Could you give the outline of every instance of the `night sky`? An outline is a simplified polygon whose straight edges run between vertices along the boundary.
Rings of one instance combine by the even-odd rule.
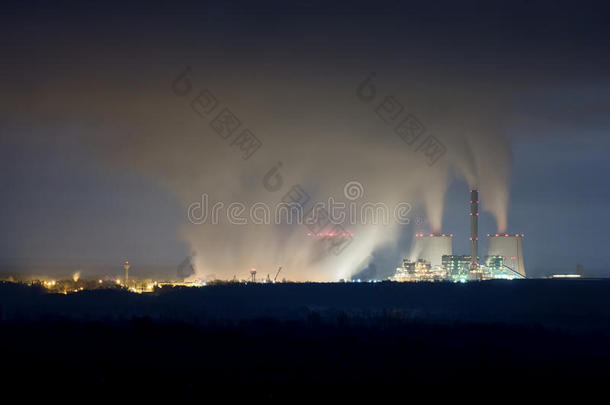
[[[259,183],[267,169],[281,159],[292,178],[322,193],[340,190],[347,179],[360,179],[380,202],[399,197],[386,190],[409,188],[415,180],[437,186],[432,170],[442,170],[415,162],[414,151],[404,151],[407,168],[400,174],[400,163],[377,173],[372,162],[397,161],[394,155],[399,140],[380,123],[371,106],[363,106],[356,96],[357,85],[371,72],[375,72],[379,93],[391,94],[413,110],[427,126],[453,133],[453,123],[484,121],[483,141],[508,159],[497,166],[508,172],[508,233],[524,233],[525,267],[531,277],[573,270],[582,263],[588,276],[610,276],[609,236],[610,107],[610,9],[602,3],[553,1],[467,2],[169,2],[96,3],[24,2],[0,5],[0,190],[0,264],[6,269],[50,265],[74,269],[91,265],[113,266],[128,258],[136,266],[176,267],[194,248],[203,257],[210,234],[194,237],[189,233],[185,205],[204,190],[228,196],[256,198],[246,190]],[[197,117],[172,91],[171,82],[190,65],[196,88],[206,87],[238,113],[245,125],[264,138],[264,152],[246,162],[211,135],[199,144],[191,136]],[[442,231],[454,234],[454,252],[468,254],[468,179],[448,162]],[[395,228],[395,245],[379,237],[364,254],[383,276],[398,265],[416,230],[430,231],[414,185],[405,198],[414,205],[413,218],[424,218],[422,223]],[[487,211],[480,216],[480,236],[497,231],[494,217]],[[460,137],[446,139],[449,162],[460,161]],[[225,258],[246,276],[248,259]],[[309,154],[326,144],[336,158]],[[353,274],[365,266],[360,256],[348,262]],[[242,180],[231,183],[215,181],[234,171]],[[362,227],[355,235],[363,240],[368,229]],[[487,162],[487,172],[495,172],[493,162]]]

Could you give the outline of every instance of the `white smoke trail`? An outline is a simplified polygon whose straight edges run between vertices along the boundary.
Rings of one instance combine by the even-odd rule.
[[[455,167],[469,180],[480,185],[483,205],[496,216],[500,229],[506,223],[507,177],[508,169],[507,146],[494,131],[488,132],[484,122],[497,123],[496,114],[480,120],[479,104],[466,103],[459,97],[446,96],[452,91],[433,89],[420,91],[421,106],[412,110],[425,124],[427,131],[445,143],[447,154],[433,166],[428,165],[425,156],[407,145],[376,115],[375,106],[362,103],[356,96],[356,88],[363,77],[354,75],[333,81],[301,73],[300,85],[288,76],[265,77],[260,80],[238,79],[229,72],[224,75],[194,69],[189,77],[192,87],[188,95],[178,96],[172,92],[172,82],[181,70],[177,68],[171,75],[166,73],[138,78],[116,78],[104,84],[57,78],[36,88],[10,107],[20,106],[20,101],[40,120],[55,123],[72,122],[86,134],[81,141],[109,164],[131,168],[157,181],[178,197],[183,204],[185,219],[178,232],[196,254],[197,277],[245,278],[249,269],[255,266],[262,274],[271,273],[281,264],[285,277],[295,280],[334,280],[347,277],[378,248],[393,244],[407,226],[392,222],[386,225],[351,224],[346,227],[354,236],[353,242],[339,255],[332,254],[324,245],[307,236],[308,230],[304,225],[231,225],[224,219],[217,225],[187,223],[186,209],[206,192],[216,201],[275,205],[295,185],[301,185],[313,200],[341,199],[346,182],[355,180],[363,185],[365,194],[360,202],[382,202],[391,208],[402,202],[425,207],[433,232],[439,232],[442,227],[443,200],[448,180],[448,171]],[[219,109],[229,108],[264,144],[250,159],[244,160],[236,148],[216,134],[210,126],[213,116],[199,116],[190,104],[202,89],[208,89],[218,99]],[[263,178],[278,162],[282,163],[280,172],[283,182],[281,189],[273,192],[264,187]],[[442,114],[428,106],[427,100],[441,100],[446,106]],[[392,78],[388,76],[387,85],[391,89]]]

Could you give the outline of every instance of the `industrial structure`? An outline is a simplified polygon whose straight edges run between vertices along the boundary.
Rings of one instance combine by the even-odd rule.
[[[403,260],[402,266],[396,269],[395,273],[390,279],[396,281],[460,281],[460,282],[491,279],[506,279],[525,278],[525,271],[523,259],[523,234],[502,234],[488,235],[488,252],[481,263],[479,258],[478,247],[478,230],[479,204],[478,189],[474,188],[470,190],[470,255],[454,255],[452,247],[453,234],[427,234],[419,233],[415,235],[410,259]]]
[[[446,271],[440,266],[433,267],[430,263],[422,259],[418,259],[417,261],[412,261],[405,259],[402,267],[397,268],[396,272],[393,278],[396,281],[408,282],[413,281],[443,281],[446,277]]]
[[[478,190],[473,188],[470,192],[470,223],[471,227],[470,232],[470,255],[471,259],[470,268],[475,271],[478,267],[478,215],[479,217],[478,206],[479,203],[478,198]]]
[[[126,286],[128,286],[129,278],[129,272],[130,266],[129,261],[125,261],[123,265],[125,273],[124,278],[125,287]]]
[[[412,252],[412,259],[422,259],[427,262],[433,267],[442,267],[442,255],[452,255],[452,242],[453,234],[432,234],[416,234],[414,246]]]
[[[504,266],[525,277],[525,271],[523,259],[523,234],[516,234],[512,235],[506,234],[498,234],[492,235],[488,234],[488,256],[502,256],[504,259]]]
[[[442,257],[443,268],[446,269],[448,277],[452,279],[460,280],[464,280],[468,278],[469,273],[471,269],[472,257],[468,255],[446,255]]]

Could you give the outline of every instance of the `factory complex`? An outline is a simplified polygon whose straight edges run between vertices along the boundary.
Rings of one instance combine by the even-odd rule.
[[[523,234],[488,234],[488,251],[481,262],[478,252],[478,221],[479,211],[478,190],[473,188],[470,192],[470,255],[454,255],[452,246],[453,234],[421,233],[416,234],[411,251],[411,258],[403,260],[402,266],[397,268],[390,280],[404,282],[431,281],[448,281],[461,282],[492,279],[514,279],[525,278],[526,274],[523,259]]]

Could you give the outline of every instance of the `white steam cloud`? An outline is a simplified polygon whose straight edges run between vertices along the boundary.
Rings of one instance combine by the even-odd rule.
[[[243,203],[247,208],[259,202],[274,206],[296,185],[302,186],[312,201],[326,201],[330,197],[348,203],[343,193],[346,182],[356,181],[362,185],[364,193],[356,203],[384,203],[391,210],[402,202],[426,211],[432,232],[441,232],[444,196],[451,170],[458,170],[470,184],[480,187],[482,207],[493,214],[501,232],[506,228],[510,152],[506,139],[502,136],[501,107],[482,92],[437,86],[416,86],[417,79],[406,80],[379,75],[372,84],[376,93],[373,102],[363,102],[358,89],[367,75],[347,75],[339,79],[305,73],[264,76],[253,70],[247,78],[228,71],[191,69],[185,78],[189,83],[174,83],[183,68],[144,77],[110,79],[99,85],[86,78],[58,78],[30,89],[21,100],[6,107],[35,116],[37,120],[62,125],[69,123],[84,135],[78,141],[86,145],[93,156],[101,156],[106,163],[136,170],[157,181],[178,197],[183,204],[184,221],[177,231],[195,253],[196,278],[246,278],[250,268],[256,268],[260,278],[273,273],[282,265],[282,275],[291,280],[334,280],[348,277],[367,261],[375,250],[394,243],[401,232],[414,231],[413,224],[399,224],[392,217],[384,224],[345,223],[344,228],[353,235],[353,241],[338,254],[328,247],[328,243],[309,236],[310,230],[306,225],[281,225],[230,224],[226,215],[220,215],[218,224],[192,224],[187,221],[187,209],[207,194],[210,204],[223,201],[225,209],[233,202]],[[431,167],[425,154],[404,142],[375,110],[389,94],[409,94],[409,100],[395,98],[427,128],[421,139],[431,133],[445,145],[446,153]],[[217,134],[210,125],[215,116],[226,107],[242,122],[238,130],[249,129],[262,143],[262,147],[246,161],[238,147]],[[219,103],[211,115],[198,113],[191,103],[205,88]],[[282,184],[277,190],[270,190],[263,182],[274,166]]]

